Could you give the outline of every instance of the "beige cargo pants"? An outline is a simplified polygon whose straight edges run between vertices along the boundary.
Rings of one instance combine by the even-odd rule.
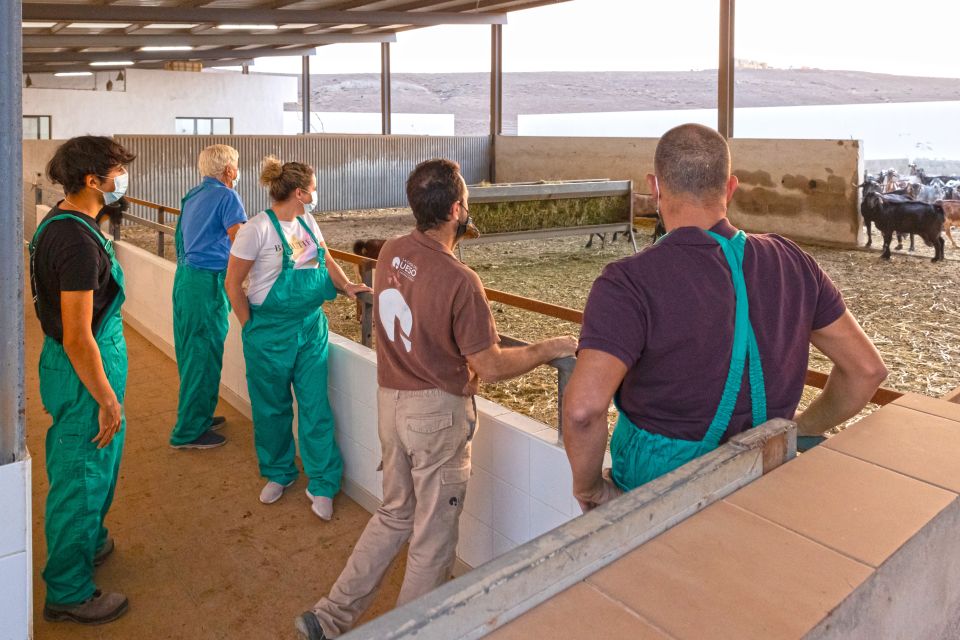
[[[455,558],[459,521],[471,468],[471,443],[477,420],[474,398],[451,395],[438,389],[419,391],[402,391],[380,388],[378,392],[378,425],[383,457],[383,503],[370,520],[328,597],[320,600],[313,609],[327,637],[334,638],[351,629],[360,615],[368,608],[385,573],[404,543],[410,541],[406,570],[397,605],[402,605],[432,590],[449,579]]]

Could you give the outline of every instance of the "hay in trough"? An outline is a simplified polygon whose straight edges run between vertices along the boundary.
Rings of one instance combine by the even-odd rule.
[[[488,203],[471,203],[470,212],[476,225],[483,234],[503,233],[594,225],[625,223],[630,219],[630,200],[628,195],[584,198],[576,198]]]

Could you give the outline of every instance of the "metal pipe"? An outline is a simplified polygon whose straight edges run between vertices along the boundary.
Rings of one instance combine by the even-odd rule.
[[[392,102],[390,56],[390,44],[386,42],[381,43],[381,105],[382,127],[382,135],[391,135]]]
[[[307,134],[311,132],[310,119],[311,96],[310,81],[310,57],[306,55],[302,57],[302,76],[301,80],[302,98],[302,133]]]
[[[718,81],[718,132],[726,138],[731,138],[734,134],[734,105],[735,57],[734,37],[735,23],[735,0],[720,0],[720,17]]]
[[[490,92],[490,128],[491,144],[490,167],[490,182],[496,182],[496,164],[495,157],[496,137],[502,134],[502,40],[503,36],[502,25],[496,24],[491,26],[491,68],[490,79],[491,83]]]
[[[22,0],[9,0],[0,4],[0,59],[6,61],[0,67],[0,170],[12,187],[0,190],[0,219],[4,232],[0,237],[0,296],[5,301],[0,307],[0,422],[0,465],[20,460],[25,457],[24,378],[24,275],[23,240],[22,152],[21,69],[22,62],[21,27]]]

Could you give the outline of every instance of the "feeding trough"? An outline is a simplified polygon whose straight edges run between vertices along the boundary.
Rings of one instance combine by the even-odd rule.
[[[479,185],[470,186],[469,202],[471,217],[482,235],[478,238],[462,240],[467,245],[533,239],[620,232],[628,235],[636,252],[637,248],[633,230],[634,219],[632,181],[615,181],[603,179],[569,181],[549,181]]]

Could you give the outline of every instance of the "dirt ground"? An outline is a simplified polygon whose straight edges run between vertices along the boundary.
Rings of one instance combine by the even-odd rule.
[[[889,262],[880,260],[877,251],[849,250],[805,246],[842,290],[847,304],[882,354],[891,374],[883,386],[904,392],[909,391],[937,397],[960,385],[960,327],[956,321],[960,313],[960,254],[948,248],[945,263],[931,264],[932,251],[918,240],[916,253],[896,252]],[[463,247],[463,261],[476,270],[487,287],[578,309],[584,306],[591,284],[607,263],[633,253],[626,239],[587,249],[587,236]],[[328,246],[349,251],[355,239],[389,237],[411,230],[414,220],[407,209],[334,213],[317,216]],[[556,374],[552,368],[541,367],[527,375],[509,382],[482,386],[481,395],[553,426],[557,420]],[[564,333],[578,335],[579,326],[493,302],[492,307],[501,333],[529,341]],[[339,298],[327,307],[331,330],[359,340],[355,303]],[[156,249],[156,235],[146,230],[124,231],[124,237],[146,248]],[[830,363],[811,347],[811,368],[828,372]],[[649,232],[642,228],[637,237],[641,249],[650,243]],[[804,405],[817,391],[809,388],[804,396]],[[172,246],[168,244],[167,257],[173,257]]]

